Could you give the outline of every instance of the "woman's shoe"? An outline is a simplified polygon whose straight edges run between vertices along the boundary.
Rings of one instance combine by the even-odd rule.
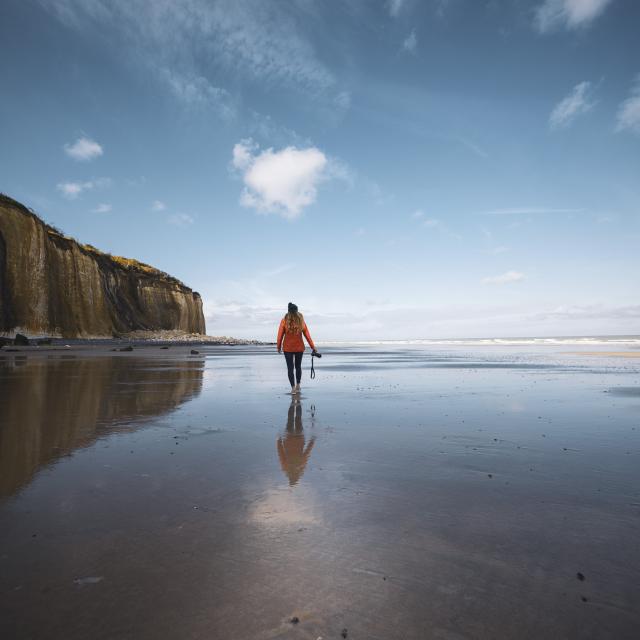
[[[299,394],[300,392],[300,385],[298,384],[295,385],[293,393]]]

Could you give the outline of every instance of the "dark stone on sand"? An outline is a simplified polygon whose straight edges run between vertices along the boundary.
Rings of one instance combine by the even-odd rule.
[[[29,341],[27,337],[22,334],[17,333],[14,339],[14,345],[19,346],[27,346],[29,345]]]
[[[580,572],[577,572],[576,576],[578,580],[583,581],[585,580],[585,576]]]
[[[494,476],[490,473],[488,474],[487,474],[489,478],[491,478]]]
[[[584,596],[581,596],[582,603],[583,602],[588,602],[588,598]]]
[[[345,628],[344,628],[341,633],[341,637],[343,638],[347,638],[348,632],[349,631]]]
[[[194,349],[193,348],[190,352],[191,355],[198,355],[199,353],[200,352]]]
[[[133,351],[133,346],[129,345],[129,346],[121,348],[120,351],[123,352],[129,352]]]
[[[159,347],[164,350],[169,349],[169,347],[167,346],[161,346],[163,347]]]
[[[299,618],[295,616],[291,618],[290,623],[295,625],[299,623]]]

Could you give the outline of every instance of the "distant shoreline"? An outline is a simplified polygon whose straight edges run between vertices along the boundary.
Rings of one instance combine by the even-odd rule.
[[[35,336],[26,334],[29,345],[22,344],[12,336],[0,336],[0,347],[4,349],[44,347],[89,346],[99,347],[144,346],[228,345],[252,345],[275,344],[251,339],[236,338],[228,336],[217,336],[163,330],[159,331],[137,331],[112,337],[85,337],[75,338],[55,337],[43,335]]]

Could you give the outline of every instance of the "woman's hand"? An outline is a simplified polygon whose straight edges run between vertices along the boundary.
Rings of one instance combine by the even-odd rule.
[[[281,348],[277,348],[278,355],[279,354],[281,354]]]

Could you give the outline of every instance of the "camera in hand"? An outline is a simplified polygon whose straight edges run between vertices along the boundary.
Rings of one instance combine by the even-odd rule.
[[[312,352],[312,356],[320,358],[322,357],[322,354],[321,354],[314,349]]]

